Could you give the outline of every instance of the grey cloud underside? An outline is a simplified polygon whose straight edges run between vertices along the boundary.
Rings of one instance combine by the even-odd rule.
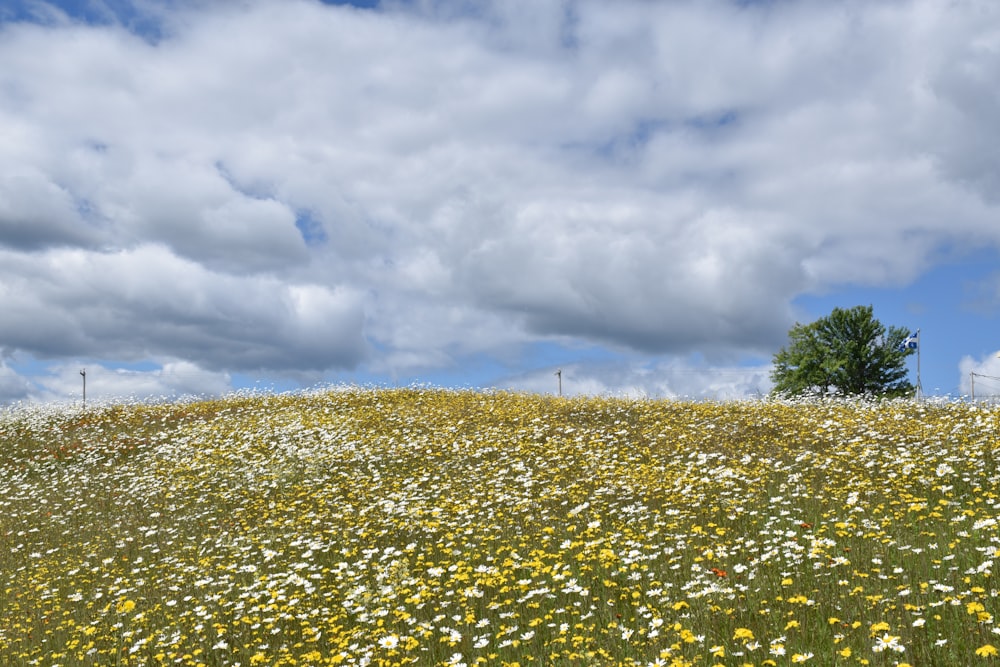
[[[938,150],[940,167],[951,177],[965,184],[994,205],[1000,202],[1000,128],[994,120],[1000,116],[1000,95],[995,84],[1000,78],[1000,53],[996,50],[995,37],[992,44],[987,40],[974,40],[957,53],[954,59],[941,65],[932,83],[933,89],[947,104],[942,111]]]
[[[311,370],[334,367],[353,367],[367,350],[362,336],[363,308],[357,293],[311,285],[287,285],[268,277],[249,279],[212,273],[155,245],[133,251],[96,255],[73,251],[52,251],[41,257],[3,257],[6,266],[22,276],[0,288],[8,314],[0,323],[0,338],[8,345],[42,357],[115,355],[117,359],[184,358],[208,369]]]
[[[753,228],[740,229],[739,224],[702,220],[700,225],[651,241],[648,236],[620,233],[613,237],[585,232],[562,237],[547,234],[542,220],[535,230],[525,229],[497,241],[486,243],[468,256],[463,267],[463,280],[485,305],[522,316],[530,329],[543,334],[572,335],[651,352],[683,353],[721,349],[738,339],[746,349],[765,348],[783,334],[791,313],[779,295],[804,279],[792,247],[747,243],[743,235],[753,236]],[[722,232],[725,225],[732,246],[725,252],[709,251],[710,229]]]
[[[208,369],[320,369],[354,367],[377,347],[388,365],[453,364],[453,355],[495,351],[541,339],[574,338],[655,353],[772,351],[785,340],[795,296],[845,283],[884,285],[911,281],[935,260],[937,249],[1000,246],[997,193],[1000,176],[1000,98],[991,83],[1000,71],[1000,8],[991,2],[736,3],[732,2],[487,2],[386,3],[376,12],[298,0],[245,3],[153,3],[157,39],[135,35],[113,21],[92,25],[62,21],[0,25],[0,221],[0,345],[48,357],[83,354],[188,359]]]
[[[50,218],[38,220],[36,214],[15,215],[0,218],[0,246],[15,250],[30,252],[52,247],[64,246],[69,247],[92,247],[98,245],[99,235],[90,234],[73,224],[63,224]]]
[[[89,212],[87,202],[75,201],[72,193],[50,181],[45,174],[26,169],[20,169],[15,165],[0,177],[0,247],[29,252],[57,246],[78,247],[95,247],[103,238],[99,229],[87,218]]]

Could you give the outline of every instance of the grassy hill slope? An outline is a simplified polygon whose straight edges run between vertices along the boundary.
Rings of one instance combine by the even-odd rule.
[[[881,403],[700,403],[556,398],[502,393],[353,389],[293,395],[238,396],[197,403],[110,406],[90,409],[17,408],[0,416],[0,665],[513,665],[972,664],[996,656],[998,598],[991,570],[1000,555],[996,456],[1000,410],[959,404]]]

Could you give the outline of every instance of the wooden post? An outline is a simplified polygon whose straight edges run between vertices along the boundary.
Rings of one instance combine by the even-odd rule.
[[[83,388],[83,407],[85,410],[86,404],[86,369],[80,369],[80,375],[82,376]]]
[[[560,369],[556,371],[555,375],[557,376],[558,380],[558,396],[562,397],[562,389],[561,378],[562,370]]]

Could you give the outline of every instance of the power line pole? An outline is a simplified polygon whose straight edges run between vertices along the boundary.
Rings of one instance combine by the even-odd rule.
[[[558,379],[558,396],[562,397],[562,384],[561,380],[562,370],[560,369],[555,372],[555,374]]]
[[[85,410],[86,404],[86,369],[81,369],[80,374],[82,377],[83,387],[83,391],[82,395],[83,399],[83,407]]]

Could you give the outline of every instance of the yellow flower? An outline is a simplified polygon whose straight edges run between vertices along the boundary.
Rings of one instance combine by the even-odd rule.
[[[116,611],[119,613],[128,613],[135,609],[135,602],[127,599],[119,602],[116,606]]]
[[[745,628],[737,628],[734,633],[733,640],[754,640],[754,636],[753,632],[749,629]]]
[[[791,620],[786,624],[785,629],[786,631],[793,628],[798,628],[800,623],[796,620]]]
[[[880,622],[872,625],[870,629],[871,636],[873,637],[879,632],[888,632],[890,628],[889,624],[886,622]]]
[[[851,656],[852,652],[850,647],[845,647],[845,648],[838,652],[841,657],[847,658]]]
[[[976,650],[976,655],[983,657],[992,657],[998,655],[998,650],[992,644],[987,644],[977,649]]]

